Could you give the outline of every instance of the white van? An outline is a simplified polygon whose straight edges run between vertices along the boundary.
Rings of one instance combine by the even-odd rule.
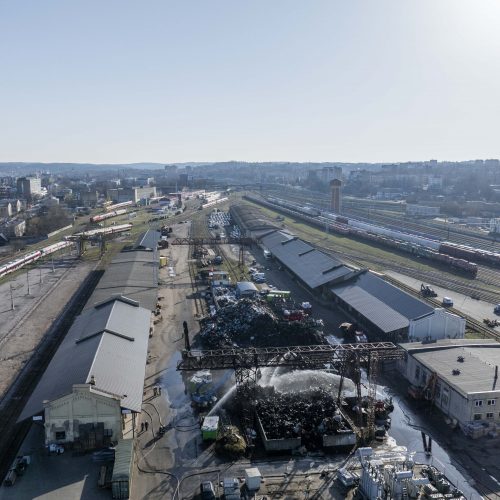
[[[442,302],[442,306],[445,307],[453,307],[453,300],[449,297],[443,297]]]

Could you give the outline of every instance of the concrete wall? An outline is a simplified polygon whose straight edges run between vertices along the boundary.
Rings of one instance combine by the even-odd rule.
[[[354,446],[356,443],[356,434],[352,431],[348,431],[350,432],[345,432],[337,434],[331,435],[327,435],[323,436],[323,447],[335,447]]]
[[[78,428],[80,424],[95,423],[104,423],[104,429],[112,429],[112,435],[111,440],[116,441],[122,438],[122,419],[120,403],[119,399],[114,397],[91,392],[89,385],[74,385],[72,393],[45,404],[45,436],[46,444],[53,443],[67,443],[72,442],[79,438]],[[56,440],[56,434],[60,431],[65,431],[65,439]]]
[[[410,341],[420,341],[428,338],[433,340],[437,340],[447,338],[454,338],[459,339],[464,338],[466,322],[464,319],[441,308],[436,308],[434,313],[419,319],[411,320],[408,335]]]
[[[268,452],[272,452],[291,451],[301,446],[301,438],[275,439],[268,439],[266,435],[265,431],[259,418],[257,416],[257,426],[266,451]]]

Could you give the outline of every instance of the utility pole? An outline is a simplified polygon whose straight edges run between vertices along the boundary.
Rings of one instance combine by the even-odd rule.
[[[186,321],[183,321],[183,326],[185,345],[185,349],[188,351],[190,351],[190,346],[189,335],[188,326]]]
[[[40,266],[39,268],[39,283],[41,286],[42,282],[42,270]]]
[[[13,291],[13,287],[12,283],[10,283],[10,287],[11,303],[11,310],[13,310],[15,309],[14,302]]]
[[[27,279],[27,294],[29,297],[30,293],[30,289],[29,274],[29,269],[27,269],[26,277]]]

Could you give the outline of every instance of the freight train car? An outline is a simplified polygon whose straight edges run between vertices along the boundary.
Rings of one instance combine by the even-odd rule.
[[[500,254],[498,253],[485,250],[457,244],[449,242],[442,242],[439,248],[440,253],[463,259],[483,262],[490,265],[500,267]]]
[[[411,233],[407,233],[376,225],[367,223],[353,219],[348,219],[348,225],[371,233],[392,238],[396,240],[403,241],[427,247],[438,252],[440,244],[439,241],[417,235]]]
[[[250,200],[304,221],[316,227],[340,234],[352,237],[415,255],[446,266],[457,272],[463,273],[473,278],[477,275],[478,269],[477,264],[462,258],[440,253],[440,242],[420,236],[393,230],[351,219],[328,212],[323,212],[321,216],[313,217],[305,214],[301,211],[295,210],[297,205],[277,199],[266,201],[249,196]]]

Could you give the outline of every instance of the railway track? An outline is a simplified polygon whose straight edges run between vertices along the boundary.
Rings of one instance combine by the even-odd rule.
[[[500,282],[500,271],[482,265],[478,265],[479,273],[475,280],[446,272],[441,272],[438,265],[416,258],[411,260],[407,256],[396,251],[392,253],[406,257],[403,261],[398,262],[378,257],[372,253],[353,248],[353,245],[337,236],[335,244],[326,237],[317,237],[318,227],[307,229],[310,225],[300,217],[301,231],[307,234],[307,239],[312,242],[320,242],[322,247],[334,252],[342,260],[346,260],[346,254],[350,256],[350,260],[360,262],[362,267],[375,266],[381,270],[388,269],[406,274],[427,281],[433,281],[435,285],[454,289],[475,299],[481,299],[495,304],[500,302],[500,291],[496,288]],[[391,253],[390,249],[382,248],[384,252]],[[406,261],[408,265],[401,264]]]
[[[230,274],[235,280],[241,274],[238,267],[234,262],[234,260],[225,247],[225,245],[215,244],[211,246],[215,253],[220,255],[223,257],[224,263]],[[213,238],[214,236],[210,231],[206,222],[206,213],[199,217],[194,216],[192,219],[192,236],[200,238]]]
[[[318,249],[335,257],[349,265],[361,268],[368,267],[373,264],[380,266],[381,271],[387,269],[399,272],[423,281],[428,281],[444,288],[451,288],[470,297],[472,289],[473,298],[485,300],[494,303],[500,302],[500,294],[486,290],[468,280],[457,278],[452,278],[438,271],[432,272],[406,266],[399,265],[384,259],[378,258],[368,253],[340,247],[330,241],[326,235],[322,237],[317,237],[317,229],[308,230],[308,225],[301,220],[301,229],[294,227],[294,231],[300,236],[304,235],[308,242]],[[495,339],[500,341],[500,334],[494,330],[484,325],[479,321],[451,308],[451,311],[465,318],[467,323],[467,328],[476,332],[480,335]],[[393,278],[386,275],[385,278],[400,288],[417,297],[423,299],[417,291]],[[437,307],[441,307],[440,302],[434,299],[427,299],[431,303]],[[486,267],[489,276],[496,272]],[[347,251],[350,257],[345,257]]]
[[[13,383],[0,403],[0,447],[0,478],[4,477],[7,472],[31,426],[31,421],[27,420],[17,423],[18,418],[32,392],[73,322],[74,318],[79,314],[90,297],[104,271],[92,271],[67,304],[62,312],[52,324],[35,352]]]
[[[379,224],[390,228],[419,234],[423,236],[432,237],[440,241],[447,241],[459,244],[467,245],[489,251],[493,251],[495,247],[495,241],[485,236],[476,235],[459,231],[455,229],[445,227],[441,228],[432,223],[415,222],[402,214],[398,216],[395,214],[384,214],[373,211],[369,213],[360,209],[349,208],[344,210],[345,215],[355,218],[361,218],[367,222]],[[395,220],[398,222],[396,225]]]
[[[369,205],[365,208],[356,208],[344,206],[343,214],[361,220],[368,223],[379,224],[392,229],[406,231],[424,236],[431,237],[440,241],[448,241],[459,244],[463,244],[489,251],[495,251],[496,247],[495,242],[492,238],[486,235],[477,234],[471,231],[467,231],[453,225],[446,227],[439,227],[433,221],[423,222],[417,222],[408,218],[402,212],[382,210],[374,208]],[[301,192],[301,195],[288,191],[270,191],[270,194],[291,201],[303,204],[307,202],[312,203],[315,207],[319,205],[326,207],[329,202],[329,197],[323,193],[311,194]]]
[[[469,316],[465,315],[461,312],[453,308],[448,308],[448,310],[456,314],[465,318],[467,323],[467,327],[488,338],[493,338],[498,341],[500,341],[500,334],[492,329],[484,325],[479,321]],[[441,304],[439,300],[432,298],[423,298],[416,290],[394,278],[384,274],[384,279],[410,294],[427,301],[436,307],[441,307]]]

